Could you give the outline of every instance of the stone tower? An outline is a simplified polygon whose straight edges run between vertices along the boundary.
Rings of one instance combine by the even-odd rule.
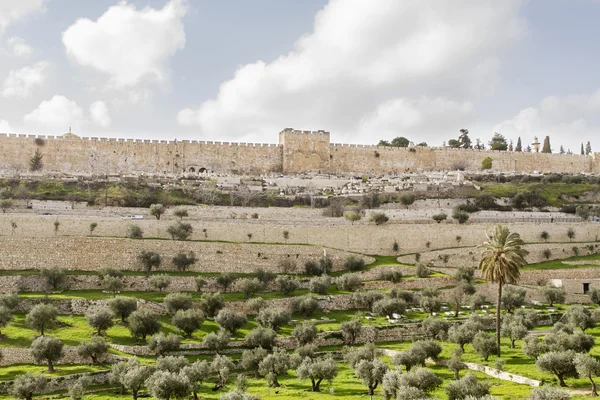
[[[302,131],[285,128],[279,135],[279,144],[283,149],[283,173],[290,173],[313,172],[320,173],[329,173],[330,169],[330,133],[321,130],[317,131]]]

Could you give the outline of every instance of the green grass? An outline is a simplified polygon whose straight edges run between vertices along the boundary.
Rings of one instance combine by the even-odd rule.
[[[512,197],[517,193],[529,190],[531,191],[536,190],[547,199],[550,206],[559,207],[566,203],[562,198],[564,196],[574,197],[583,195],[587,192],[597,190],[598,186],[585,183],[578,184],[556,183],[498,183],[482,182],[481,185],[485,193],[488,193],[496,197]]]
[[[562,269],[585,268],[599,268],[600,265],[596,264],[578,264],[576,265],[564,264],[563,261],[585,261],[600,260],[600,254],[592,254],[590,255],[569,257],[569,258],[551,260],[533,264],[526,265],[521,268],[523,270],[539,270]]]

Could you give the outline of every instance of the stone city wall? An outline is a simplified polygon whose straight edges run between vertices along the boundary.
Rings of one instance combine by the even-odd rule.
[[[473,171],[480,171],[483,158],[492,157],[493,169],[499,172],[558,172],[567,173],[600,172],[600,162],[593,156],[512,152],[421,147],[413,148],[399,148],[365,145],[331,144],[329,132],[321,131],[314,132],[286,129],[279,134],[279,144],[226,143],[207,141],[176,140],[172,141],[79,137],[70,133],[60,136],[45,136],[0,134],[0,175],[11,176],[27,171],[29,167],[29,161],[37,149],[42,153],[43,172],[83,175],[127,174],[170,175],[207,172],[241,174],[302,173],[308,172],[331,173],[338,175],[383,173],[394,174],[406,172],[467,169]]]

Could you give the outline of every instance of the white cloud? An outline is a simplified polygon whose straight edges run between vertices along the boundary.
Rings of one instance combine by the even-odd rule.
[[[363,0],[330,0],[329,4],[316,15],[313,32],[299,39],[294,50],[270,63],[260,61],[240,67],[231,80],[222,83],[216,98],[203,102],[198,109],[187,108],[179,112],[177,119],[182,126],[198,126],[203,135],[231,139],[265,135],[270,141],[274,132],[286,127],[331,130],[334,135],[344,133],[346,139],[361,142],[372,142],[376,139],[368,128],[384,127],[394,133],[429,132],[449,131],[439,121],[453,121],[456,111],[468,114],[473,106],[466,99],[489,93],[496,83],[503,49],[524,33],[524,24],[517,14],[522,1],[512,0],[499,2],[494,0],[441,2],[433,0],[409,1],[379,0],[376,7]],[[430,118],[426,106],[436,105],[435,118]],[[391,115],[395,112],[407,112],[408,123],[403,115]]]
[[[0,133],[8,133],[12,132],[11,128],[8,122],[4,120],[0,120]]]
[[[18,37],[12,37],[7,40],[7,44],[9,48],[11,54],[18,57],[26,57],[32,54],[32,50],[31,46],[22,38]]]
[[[76,132],[91,128],[95,126],[106,127],[110,125],[111,119],[105,103],[101,101],[97,101],[91,104],[89,108],[90,113],[89,117],[85,115],[83,108],[73,101],[61,95],[55,95],[49,100],[42,101],[38,107],[24,117],[24,121],[27,126],[57,133],[64,133],[71,127]]]
[[[42,10],[44,5],[45,0],[0,0],[0,36],[8,26],[31,13]]]
[[[558,150],[561,144],[575,152],[579,150],[580,143],[590,141],[594,144],[594,139],[597,139],[600,128],[600,88],[593,93],[562,96],[548,96],[542,99],[537,107],[529,107],[518,112],[515,116],[496,125],[493,129],[510,137],[520,136],[528,142],[533,140],[535,135],[541,141],[546,135],[550,136],[553,150]]]
[[[104,128],[109,127],[112,123],[110,115],[108,108],[105,102],[101,101],[96,101],[90,105],[89,109],[91,120],[98,125]]]
[[[169,57],[185,45],[185,36],[182,18],[186,12],[185,0],[171,0],[161,9],[145,8],[138,11],[135,6],[123,1],[111,7],[96,21],[80,18],[63,33],[62,40],[68,55],[78,64],[90,67],[109,76],[111,85],[121,88],[134,86],[144,80],[164,81],[168,78],[167,62]]]
[[[7,97],[27,97],[35,87],[40,86],[44,83],[47,77],[47,70],[50,64],[42,61],[30,66],[22,68],[18,70],[11,70],[3,85],[2,96]]]

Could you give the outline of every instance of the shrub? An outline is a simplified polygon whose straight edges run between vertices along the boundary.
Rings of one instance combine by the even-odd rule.
[[[66,270],[62,268],[58,268],[54,267],[55,268],[44,268],[40,270],[40,275],[44,278],[46,282],[53,290],[57,290],[61,288],[64,284],[66,280]]]
[[[487,157],[482,160],[481,167],[482,170],[487,170],[492,168],[493,161],[491,157]]]
[[[345,261],[344,263],[344,267],[346,270],[353,271],[358,271],[364,268],[365,264],[365,262],[363,258],[355,256],[348,256]]]
[[[542,255],[543,253],[544,258],[548,260],[552,255],[552,253],[550,249],[544,249]]]
[[[323,295],[327,293],[327,291],[331,285],[331,278],[326,275],[315,277],[311,278],[309,282],[309,291],[313,293],[321,294]]]
[[[402,272],[398,269],[385,269],[387,270],[382,270],[379,275],[380,279],[396,283],[400,282],[403,276]]]
[[[278,265],[281,273],[284,274],[292,273],[296,271],[296,261],[288,257],[281,260]]]
[[[167,233],[171,236],[172,240],[179,240],[183,241],[187,240],[192,235],[193,231],[192,224],[186,223],[180,221],[170,226],[167,229]]]
[[[362,282],[359,275],[354,273],[346,274],[341,276],[336,279],[336,284],[338,289],[346,291],[354,291],[358,289],[362,284]]]
[[[571,395],[568,391],[558,388],[550,386],[541,386],[543,387],[534,388],[531,394],[528,398],[530,400],[571,400]]]
[[[360,220],[361,218],[361,214],[356,211],[346,211],[344,214],[344,218],[349,221],[353,224],[355,222]]]
[[[425,278],[429,276],[431,272],[429,268],[423,264],[417,264],[416,267],[416,275],[420,278]]]
[[[438,224],[447,219],[447,214],[446,214],[442,212],[441,213],[433,215],[432,218],[434,221],[438,223]]]
[[[452,215],[453,218],[458,221],[459,224],[465,224],[469,219],[469,215],[467,212],[459,210],[455,208]]]
[[[573,228],[569,228],[567,231],[567,236],[571,242],[575,237],[575,232]]]
[[[131,224],[127,226],[126,235],[127,238],[136,239],[142,239],[143,237],[143,231],[138,225],[134,224]]]
[[[384,224],[389,221],[389,219],[385,213],[379,212],[373,212],[370,217],[370,221],[375,223],[376,225],[380,225]]]

